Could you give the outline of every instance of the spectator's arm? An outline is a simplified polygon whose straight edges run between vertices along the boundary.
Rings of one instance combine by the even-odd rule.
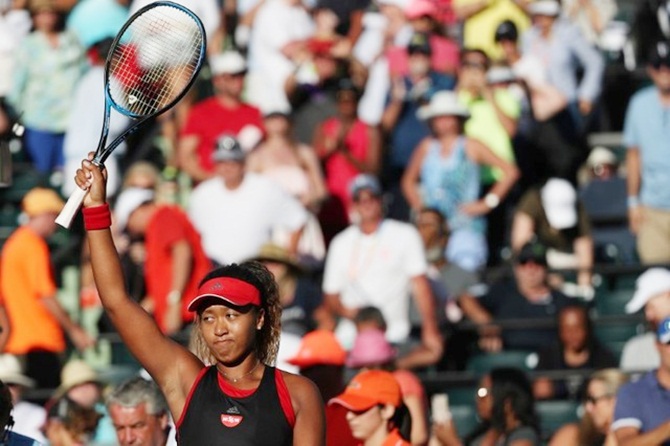
[[[396,124],[404,106],[404,101],[406,93],[406,89],[402,78],[396,78],[392,80],[390,96],[389,101],[382,115],[381,122],[381,128],[384,133],[388,133],[391,132]]]
[[[96,341],[88,335],[85,330],[73,321],[57,300],[55,296],[45,296],[39,300],[46,309],[58,322],[78,350],[83,350],[94,345]]]
[[[583,38],[582,35],[575,30],[572,36],[571,44],[573,53],[579,61],[584,69],[584,73],[579,88],[578,95],[580,104],[585,101],[592,104],[601,93],[604,68],[604,63],[603,58],[596,48]]]
[[[573,243],[574,252],[577,258],[579,270],[577,280],[578,284],[582,286],[586,286],[590,287],[592,285],[591,280],[592,271],[594,260],[594,250],[593,239],[587,235],[576,238]]]
[[[427,443],[429,438],[428,421],[428,416],[424,399],[417,395],[408,395],[403,397],[403,401],[409,411],[412,422],[410,436],[411,444],[416,445],[422,445]]]
[[[347,308],[342,304],[339,293],[324,293],[323,300],[324,298],[323,307],[319,312],[322,317],[319,322],[319,325],[323,328],[331,328],[327,326],[331,324],[333,329],[335,327],[337,318],[341,317],[348,319],[353,319],[357,313],[357,309]],[[324,317],[324,310],[328,316]],[[331,320],[327,320],[329,316]]]
[[[439,360],[443,352],[443,339],[437,323],[434,297],[427,278],[424,274],[411,278],[412,294],[414,298],[417,310],[421,318],[421,328],[422,346],[431,354],[426,358],[432,361],[428,364],[433,364]]]
[[[177,151],[177,161],[180,168],[196,183],[203,181],[211,177],[211,175],[200,166],[197,153],[197,149],[199,142],[199,137],[194,135],[188,135],[181,138],[178,144]]]
[[[401,184],[402,192],[409,205],[412,210],[416,211],[420,210],[423,204],[420,192],[420,172],[422,164],[429,146],[429,140],[426,139],[420,143],[413,153],[401,179]]]
[[[376,175],[379,173],[381,162],[381,137],[379,129],[377,126],[367,126],[368,145],[368,149],[366,153],[366,159],[361,169],[362,172],[369,173]]]
[[[620,427],[614,431],[618,446],[656,446],[662,444],[667,440],[670,439],[670,421],[666,421],[654,429],[641,434],[640,429],[632,426]]]
[[[638,147],[629,147],[626,154],[627,188],[627,193],[629,198],[628,213],[630,230],[634,233],[637,233],[642,222],[642,214],[638,200],[641,182],[641,166],[640,153]]]
[[[173,334],[182,328],[182,297],[190,276],[193,257],[192,249],[186,240],[180,240],[172,245],[171,249],[172,259],[171,290],[168,296],[166,318],[164,322],[165,331],[168,335]]]
[[[461,2],[455,1],[453,3],[453,9],[456,16],[460,21],[466,20],[472,16],[488,8],[490,1],[488,0],[482,0],[470,3],[462,4]]]
[[[462,310],[466,317],[476,324],[481,325],[490,324],[493,320],[493,318],[489,312],[479,303],[477,298],[467,293],[466,293],[458,297],[458,302]]]
[[[488,102],[492,104],[497,118],[503,127],[510,138],[514,137],[517,131],[518,123],[518,119],[507,114],[500,105],[496,97],[495,91],[491,88],[485,88],[483,91],[483,96]]]
[[[511,231],[511,247],[513,251],[517,251],[526,243],[532,239],[535,230],[535,226],[532,217],[524,212],[517,210],[514,215]]]
[[[327,198],[328,194],[322,170],[317,156],[314,150],[310,147],[306,146],[302,146],[301,149],[302,157],[310,182],[310,192],[308,195],[308,202],[303,204],[307,207],[315,211],[319,208],[322,202]]]

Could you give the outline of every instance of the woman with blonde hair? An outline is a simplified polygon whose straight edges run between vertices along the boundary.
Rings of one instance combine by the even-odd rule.
[[[619,370],[614,368],[599,370],[591,375],[584,402],[585,411],[580,423],[573,423],[565,425],[556,432],[551,439],[549,446],[573,445],[582,446],[617,446],[616,438],[610,430],[616,403],[616,395],[620,387],[628,381],[628,376]]]

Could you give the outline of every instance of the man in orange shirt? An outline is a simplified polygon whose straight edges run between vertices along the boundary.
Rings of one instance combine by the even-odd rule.
[[[71,319],[56,298],[56,285],[54,281],[46,239],[56,231],[55,217],[65,204],[53,190],[42,188],[34,188],[25,195],[22,202],[23,210],[29,220],[14,232],[4,244],[0,259],[0,289],[9,322],[9,336],[5,348],[5,352],[24,357],[26,364],[26,374],[35,380],[39,388],[54,388],[58,387],[61,364],[60,357],[66,347],[63,331],[65,331],[76,348],[82,350],[93,345],[94,341],[82,328]]]

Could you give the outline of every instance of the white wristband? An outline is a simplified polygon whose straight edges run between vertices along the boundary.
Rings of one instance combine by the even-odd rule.
[[[500,199],[497,194],[491,193],[489,193],[485,195],[484,200],[484,204],[491,209],[495,209],[500,203]]]
[[[167,300],[168,304],[172,305],[180,303],[182,294],[179,290],[171,290],[167,295]]]

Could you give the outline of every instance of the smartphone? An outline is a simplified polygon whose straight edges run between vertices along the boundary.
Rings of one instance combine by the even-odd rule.
[[[449,401],[447,393],[441,393],[439,394],[434,394],[431,399],[431,409],[432,419],[434,423],[445,423],[451,420],[451,413],[449,407]]]

